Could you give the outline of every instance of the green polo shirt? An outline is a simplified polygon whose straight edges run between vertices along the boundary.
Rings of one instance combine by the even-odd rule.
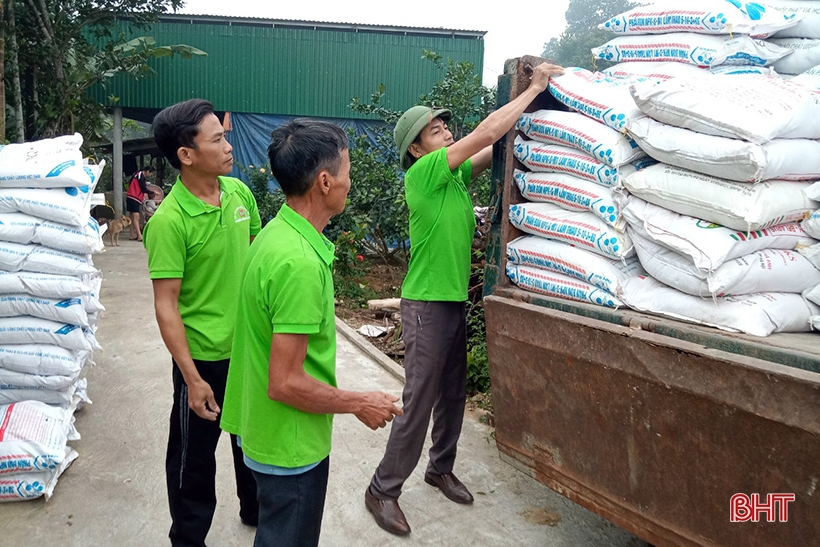
[[[148,262],[151,279],[181,279],[181,283],[178,305],[192,359],[214,361],[230,358],[237,305],[236,297],[251,236],[255,236],[262,227],[255,200],[249,188],[237,178],[219,177],[221,192],[221,207],[215,207],[197,198],[184,186],[179,178],[146,225],[144,232],[144,243],[148,253]]]
[[[308,413],[268,398],[268,370],[273,333],[308,335],[307,353],[304,363],[305,372],[323,383],[336,387],[336,337],[333,280],[331,266],[334,256],[334,246],[305,219],[284,204],[276,218],[265,227],[252,245],[246,262],[247,266],[241,289],[235,337],[222,412],[221,428],[242,438],[242,452],[257,463],[290,468],[305,466],[322,460],[330,454],[333,415]]]
[[[428,301],[466,301],[470,274],[471,258],[471,248],[476,225],[473,207],[467,188],[471,180],[472,166],[469,159],[451,172],[447,162],[446,147],[418,159],[405,174],[405,192],[409,212],[410,260],[406,277],[402,286],[402,297],[409,300]]]

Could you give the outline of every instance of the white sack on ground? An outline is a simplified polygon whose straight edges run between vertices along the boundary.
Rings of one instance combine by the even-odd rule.
[[[620,167],[612,167],[597,160],[588,154],[565,146],[551,145],[531,140],[526,140],[519,136],[515,138],[514,155],[521,163],[533,171],[542,172],[552,172],[568,174],[607,187],[614,187],[619,186],[623,178],[641,168],[656,163],[654,159],[648,158],[638,160]]]
[[[30,374],[72,376],[77,375],[89,360],[90,352],[71,350],[54,345],[40,344],[15,344],[11,345],[0,345],[0,367],[6,369]]]
[[[632,94],[640,109],[654,119],[673,126],[682,127],[701,133],[742,139],[761,144],[777,138],[797,138],[820,139],[820,95],[806,87],[777,77],[766,77],[747,75],[738,75],[724,78],[678,78],[655,82],[639,82],[632,85]]]
[[[78,133],[71,135],[18,144],[0,145],[0,188],[44,188],[75,187],[96,184],[104,166],[104,161],[99,165],[85,165],[80,148],[84,138]]]
[[[85,331],[81,327],[33,317],[22,316],[13,318],[0,318],[0,345],[19,344],[40,344],[55,345],[66,349],[75,350],[93,351],[95,348]]]
[[[0,294],[25,294],[49,298],[58,298],[81,297],[89,293],[95,287],[91,280],[98,279],[101,284],[101,276],[94,274],[81,277],[19,271],[21,272],[11,272],[0,270]]]
[[[523,113],[515,127],[531,139],[541,142],[569,147],[580,150],[592,156],[599,161],[610,166],[617,167],[646,155],[631,138],[599,122],[577,112],[567,112],[555,110],[542,110],[532,113]]]
[[[26,245],[0,241],[0,269],[9,272],[27,271],[39,273],[48,273],[58,275],[71,275],[75,276],[92,275],[97,273],[91,262],[90,255],[82,255],[65,252],[34,244]]]
[[[646,274],[635,256],[622,260],[607,258],[558,241],[549,240],[538,236],[522,236],[507,244],[507,258],[510,263],[554,272],[576,278],[615,295],[620,284],[628,277]]]
[[[795,77],[791,81],[815,90],[820,90],[820,64]]]
[[[820,141],[807,139],[776,139],[761,145],[742,140],[703,134],[658,122],[647,116],[629,122],[626,129],[644,151],[658,161],[720,178],[742,182],[756,182],[775,179],[808,181],[820,179]]]
[[[47,220],[80,228],[87,226],[90,212],[90,203],[94,186],[43,189],[25,188],[16,188],[8,189],[0,187],[0,213],[7,213],[20,212]]]
[[[611,190],[595,183],[584,180],[574,176],[557,173],[524,172],[519,170],[515,170],[514,179],[523,197],[532,202],[552,203],[568,210],[591,212],[608,224],[621,231],[625,230],[625,224],[613,199]]]
[[[618,259],[625,258],[633,254],[631,241],[627,235],[616,230],[591,213],[569,211],[548,203],[524,203],[510,206],[510,223],[526,233],[560,241],[608,257]]]
[[[649,203],[635,196],[625,195],[620,203],[623,216],[629,224],[630,230],[663,246],[690,258],[697,268],[709,271],[717,269],[726,261],[756,252],[763,249],[779,249],[794,250],[802,246],[812,245],[816,241],[806,235],[798,223],[786,224],[751,232],[731,229],[686,215],[681,215]]]
[[[74,409],[55,408],[39,402],[22,402],[0,406],[0,422],[3,426],[0,430],[0,476],[36,471],[55,469],[65,459],[65,450],[69,435],[73,430],[72,422]]]
[[[729,181],[666,164],[656,164],[624,178],[623,185],[630,193],[658,206],[686,215],[738,230],[758,230],[771,226],[790,223],[802,220],[819,207],[820,203],[811,200],[803,193],[808,183],[785,181],[767,181],[756,184]]]
[[[633,8],[614,17],[600,24],[597,28],[619,34],[635,35],[680,32],[720,35],[741,34],[764,37],[796,25],[799,19],[792,13],[782,13],[760,7],[751,12],[744,3],[738,5],[722,0],[695,0],[684,5],[678,2],[665,1]]]
[[[794,75],[798,75],[807,71],[820,64],[820,39],[787,38],[781,39],[772,38],[769,42],[778,46],[792,51],[791,54],[774,63],[774,68],[779,74]]]
[[[638,311],[656,314],[676,319],[714,327],[731,332],[739,332],[762,337],[779,332],[806,332],[810,330],[809,317],[820,314],[820,307],[808,302],[799,294],[763,293],[719,298],[715,300],[688,295],[666,286],[649,276],[627,279],[618,295],[626,305]]]
[[[689,258],[655,243],[632,231],[630,235],[641,264],[652,277],[671,287],[693,296],[706,297],[770,292],[799,293],[820,283],[820,272],[804,257],[795,251],[772,249],[766,249],[724,262],[721,266],[711,272],[698,269]]]
[[[100,252],[103,248],[99,225],[95,219],[89,217],[85,226],[81,228],[57,223],[26,214],[20,213],[0,213],[0,241],[5,241],[22,244],[32,243],[67,252],[83,254],[91,254]]]
[[[8,502],[34,499],[44,495],[47,502],[52,496],[58,480],[67,467],[78,457],[78,453],[69,447],[66,447],[65,455],[61,463],[53,469],[42,471],[2,476],[0,480],[0,502]]]
[[[601,122],[614,129],[621,131],[627,120],[644,115],[636,105],[629,88],[631,84],[647,80],[643,78],[611,78],[599,72],[594,73],[582,68],[572,67],[565,69],[565,74],[549,78],[548,90],[558,101],[570,108]]]
[[[722,36],[711,36],[679,32],[652,36],[644,35],[618,37],[597,48],[592,49],[593,57],[614,63],[638,61],[675,62],[688,63],[696,66],[709,67],[725,64],[736,65],[768,66],[791,54],[793,50],[760,40],[756,40],[744,35]]]
[[[767,7],[785,14],[795,13],[797,21],[796,25],[787,28],[776,32],[774,36],[781,38],[809,38],[820,39],[820,1],[816,0],[764,0],[761,4]]]
[[[623,304],[616,297],[601,289],[572,277],[539,269],[507,263],[506,273],[516,285],[525,290],[543,295],[571,300],[590,303],[612,308],[617,308]]]

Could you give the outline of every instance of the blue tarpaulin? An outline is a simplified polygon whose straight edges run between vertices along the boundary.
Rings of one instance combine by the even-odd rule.
[[[231,113],[230,117],[232,129],[226,136],[233,147],[234,165],[231,175],[240,179],[247,183],[249,178],[239,170],[238,166],[248,167],[252,165],[258,168],[268,162],[267,153],[271,132],[277,127],[298,117],[262,114]],[[384,122],[378,121],[327,118],[316,118],[334,123],[346,130],[353,129],[355,135],[366,135],[371,142],[375,144],[376,129],[385,126]]]

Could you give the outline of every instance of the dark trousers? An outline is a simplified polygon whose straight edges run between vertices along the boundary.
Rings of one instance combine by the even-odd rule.
[[[385,454],[371,481],[371,493],[380,499],[398,499],[403,485],[418,464],[432,412],[433,421],[432,442],[427,469],[432,474],[446,474],[452,472],[463,420],[466,397],[467,342],[466,337],[466,306],[460,302],[423,302],[401,299],[402,330],[405,343],[405,371],[406,381],[403,393],[404,415],[394,418]]]
[[[169,537],[173,547],[205,547],[205,540],[211,525],[216,505],[215,483],[216,471],[216,461],[215,452],[221,432],[219,421],[208,421],[197,416],[188,406],[188,390],[178,366],[174,362],[173,371],[174,399],[170,422],[170,429],[166,460],[166,475],[170,510],[172,521]],[[240,502],[240,518],[247,522],[256,522],[258,513],[257,490],[253,475],[244,463],[243,454],[232,435],[231,444],[237,491]],[[210,385],[217,403],[221,408],[224,399],[229,360],[217,361],[195,361],[200,376]]]
[[[328,481],[329,457],[309,471],[297,475],[283,476],[265,474],[253,471],[258,485],[259,513],[259,525],[255,536],[254,547],[313,547],[318,546]]]

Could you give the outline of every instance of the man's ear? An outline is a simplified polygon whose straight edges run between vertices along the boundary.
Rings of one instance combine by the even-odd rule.
[[[416,143],[412,143],[408,148],[408,152],[415,158],[417,159],[421,157],[421,153],[417,144]]]
[[[179,160],[182,165],[191,166],[193,162],[193,159],[191,155],[191,149],[187,147],[180,147],[177,151],[177,155]]]
[[[331,180],[328,171],[322,170],[317,176],[317,178],[314,184],[319,187],[323,195],[328,195],[330,191],[331,187]]]

